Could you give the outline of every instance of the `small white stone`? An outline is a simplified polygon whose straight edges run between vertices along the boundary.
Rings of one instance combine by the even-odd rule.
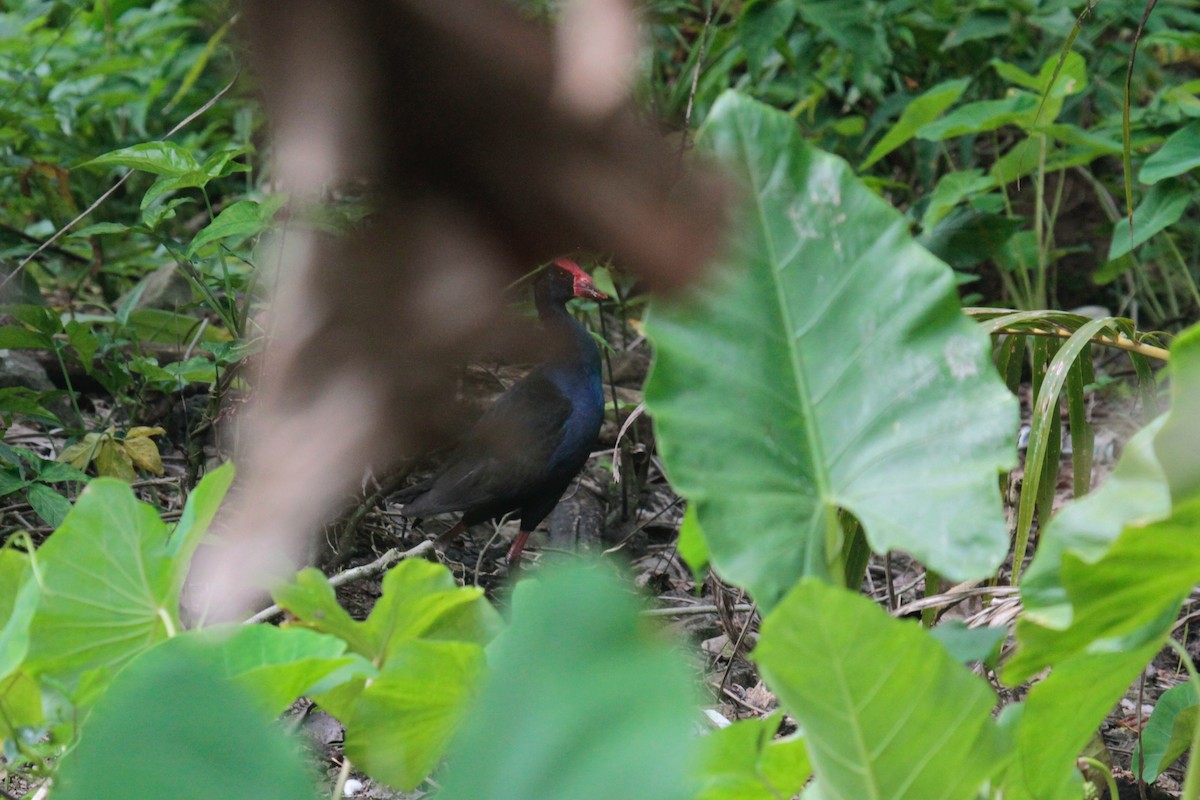
[[[343,789],[343,795],[346,797],[355,797],[364,787],[363,782],[357,779],[351,778],[346,780]]]

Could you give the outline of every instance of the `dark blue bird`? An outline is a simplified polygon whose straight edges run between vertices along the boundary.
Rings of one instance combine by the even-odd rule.
[[[467,526],[517,512],[521,524],[507,556],[510,563],[516,563],[531,532],[546,518],[585,463],[596,441],[604,413],[599,349],[590,334],[564,307],[572,297],[602,300],[608,297],[596,288],[590,276],[571,260],[561,259],[542,272],[535,284],[535,302],[545,334],[557,345],[553,356],[503,393],[470,430],[436,476],[401,493],[396,498],[405,504],[400,512],[411,520],[449,512],[463,512],[462,520],[442,538],[451,539]]]

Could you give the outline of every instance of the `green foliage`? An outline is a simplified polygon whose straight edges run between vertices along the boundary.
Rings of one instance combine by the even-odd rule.
[[[1193,733],[1200,722],[1200,700],[1195,682],[1189,681],[1165,691],[1159,698],[1153,713],[1144,728],[1131,761],[1133,765],[1143,764],[1141,779],[1151,782],[1186,751],[1191,744]]]
[[[516,587],[508,628],[483,596],[432,563],[406,561],[383,577],[383,596],[365,621],[351,618],[323,574],[304,570],[275,597],[295,618],[289,625],[182,630],[178,604],[189,563],[233,478],[227,467],[194,486],[174,530],[122,480],[95,479],[70,510],[60,489],[84,482],[83,469],[127,479],[161,469],[147,395],[223,391],[226,373],[262,345],[250,321],[261,280],[254,248],[287,199],[260,189],[259,111],[238,86],[176,133],[170,130],[234,80],[228,8],[179,0],[74,4],[17,0],[0,10],[0,73],[8,88],[0,120],[0,258],[5,276],[121,179],[122,187],[8,281],[0,310],[0,348],[46,351],[64,390],[0,389],[3,422],[55,430],[58,463],[16,447],[0,447],[0,497],[22,498],[57,530],[38,548],[21,532],[0,547],[0,731],[7,770],[56,779],[55,796],[308,796],[312,781],[268,719],[305,693],[346,723],[346,757],[373,777],[407,790],[434,775],[448,797],[790,797],[832,797],[1080,798],[1077,759],[1121,693],[1163,644],[1183,598],[1200,577],[1200,462],[1194,429],[1200,410],[1200,332],[1188,331],[1171,345],[1171,409],[1132,439],[1111,477],[1092,495],[1086,400],[1096,383],[1091,354],[1106,346],[1127,350],[1147,417],[1155,413],[1157,340],[1133,323],[1177,329],[1200,309],[1195,268],[1200,85],[1192,76],[1200,17],[1184,4],[1161,3],[1150,16],[1131,77],[1131,107],[1122,108],[1130,45],[1140,6],[995,3],[650,1],[644,21],[652,42],[640,96],[671,121],[705,122],[701,145],[736,174],[744,203],[724,270],[692,300],[658,304],[648,327],[658,355],[648,392],[667,469],[690,500],[679,548],[699,579],[708,563],[770,610],[753,657],[801,731],[780,740],[776,716],[698,736],[687,668],[619,580],[595,564],[550,570]],[[899,622],[836,584],[856,584],[866,551],[903,550],[950,577],[987,577],[1007,546],[996,475],[1013,466],[1014,404],[990,370],[987,335],[1000,379],[1015,391],[1029,371],[1034,389],[1031,445],[1016,515],[1018,566],[1037,519],[1041,541],[1022,583],[1016,652],[998,667],[1006,683],[1041,679],[994,720],[996,696],[964,663],[995,669],[1002,630]],[[1143,743],[1148,779],[1194,741],[1194,695],[1181,688],[1162,699]],[[1070,419],[1076,499],[1052,518],[1064,397]],[[90,419],[72,378],[82,372],[111,396],[112,419]],[[324,227],[345,229],[369,211],[361,204],[322,210]],[[1123,157],[1140,183],[1131,224],[1121,203]],[[1118,309],[1101,320],[1046,309],[1087,301]],[[957,288],[1005,308],[959,314]]]
[[[20,291],[5,294],[0,312],[15,318],[0,328],[2,346],[52,350],[64,369],[77,363],[135,417],[149,391],[179,391],[191,385],[213,384],[229,359],[202,347],[241,336],[252,299],[252,243],[269,225],[283,198],[265,198],[256,191],[253,137],[260,116],[250,98],[234,90],[177,133],[172,127],[227,88],[239,70],[225,41],[231,11],[220,4],[199,5],[182,0],[160,0],[151,7],[136,3],[106,3],[91,7],[21,0],[0,12],[0,30],[5,31],[2,68],[10,88],[0,120],[0,188],[7,200],[0,210],[0,252],[6,284],[14,265],[21,263]],[[67,225],[129,170],[134,170],[122,188],[69,231]],[[60,230],[69,234],[28,261],[35,246]],[[36,407],[28,400],[21,408],[0,402],[0,411],[14,410],[37,418]],[[103,473],[130,476],[129,466],[115,463]],[[147,351],[156,344],[177,348],[173,358],[161,349]],[[77,430],[86,420],[68,419],[67,424]]]
[[[24,490],[28,502],[38,516],[55,528],[62,522],[70,508],[70,502],[51,485],[71,481],[86,482],[87,476],[73,466],[43,459],[26,449],[0,444],[0,498]]]
[[[512,623],[490,651],[491,675],[471,723],[454,746],[441,795],[446,798],[568,798],[586,800],[617,797],[681,800],[692,796],[689,774],[698,743],[693,733],[693,691],[683,659],[636,615],[640,604],[603,564],[560,567],[519,585],[513,599]]]
[[[189,638],[153,649],[117,676],[82,728],[79,745],[70,752],[57,772],[55,796],[72,800],[111,800],[134,797],[170,797],[188,800],[213,797],[294,799],[317,796],[298,749],[259,707],[252,694],[219,674],[219,648]]]
[[[804,728],[817,781],[828,796],[892,798],[974,798],[983,782],[1005,765],[1007,744],[990,714],[996,698],[986,682],[960,665],[916,624],[892,620],[872,602],[810,578],[800,583],[764,621],[756,658],[765,676]]]
[[[135,468],[144,470],[156,475],[163,475],[162,458],[152,437],[164,434],[165,430],[160,427],[149,427],[139,426],[129,430],[123,437],[118,438],[114,429],[110,428],[103,433],[92,432],[87,434],[79,441],[63,449],[58,460],[75,469],[77,473],[94,463],[98,475],[102,477],[113,477],[132,482],[136,477]]]
[[[1083,253],[1091,254],[1090,274],[1099,271],[1110,236],[1120,238],[1118,229],[1098,230],[1096,215],[1119,227],[1125,215],[1110,198],[1122,195],[1123,95],[1130,50],[1129,41],[1108,32],[1139,27],[1141,6],[1094,4],[940,3],[870,2],[853,5],[791,1],[691,5],[662,0],[649,5],[655,45],[646,90],[655,107],[673,119],[706,120],[727,87],[788,112],[809,140],[853,163],[932,240],[946,241],[937,224],[952,210],[989,215],[938,255],[956,268],[986,279],[1002,305],[1036,310],[1056,304],[1056,294],[1078,299],[1084,289],[1077,274]],[[1195,191],[1195,117],[1200,117],[1197,84],[1186,67],[1200,44],[1182,31],[1196,28],[1196,12],[1162,4],[1147,18],[1146,40],[1132,69],[1131,160],[1145,189],[1178,175]],[[1103,269],[1108,277],[1132,268],[1138,272],[1137,290],[1159,324],[1179,315],[1178,287],[1188,290],[1193,311],[1200,307],[1200,293],[1193,292],[1195,269],[1175,254],[1190,252],[1200,233],[1193,220],[1169,226],[1165,237],[1145,234],[1137,256],[1158,268],[1156,272],[1127,260]],[[1011,258],[1021,233],[1033,241],[1028,257]]]
[[[179,524],[172,533],[152,507],[138,501],[124,481],[101,478],[91,483],[57,529],[31,556],[14,549],[0,550],[0,610],[7,610],[0,633],[0,736],[16,745],[22,762],[41,763],[43,758],[56,755],[76,736],[78,722],[103,695],[121,668],[180,630],[179,598],[191,558],[233,476],[231,466],[212,472],[190,496]]]
[[[850,175],[844,163],[808,148],[787,116],[732,93],[717,104],[703,133],[704,142],[739,175],[753,200],[740,217],[725,269],[694,303],[656,306],[648,328],[656,340],[656,359],[646,391],[674,486],[693,503],[713,564],[725,577],[747,586],[768,608],[803,575],[836,575],[844,536],[836,512],[846,510],[860,521],[876,552],[901,549],[918,555],[938,571],[962,579],[988,574],[1001,562],[1008,540],[999,505],[996,473],[1012,466],[1016,405],[992,372],[986,337],[960,314],[950,271],[912,241],[900,217]],[[953,462],[918,458],[929,449],[956,453]]]
[[[437,764],[474,694],[484,666],[484,646],[499,628],[499,618],[477,588],[458,588],[450,572],[440,565],[415,560],[402,562],[385,576],[382,595],[365,621],[355,621],[338,605],[333,588],[317,569],[302,570],[295,582],[275,590],[275,601],[298,618],[294,624],[335,636],[362,658],[362,666],[343,681],[313,693],[316,700],[347,725],[346,752],[365,771],[403,789],[417,786]]]
[[[778,714],[767,717],[741,720],[706,736],[703,741],[700,762],[702,786],[697,800],[773,800],[796,795],[812,774],[804,738],[798,735],[780,739],[773,738],[779,723]]]

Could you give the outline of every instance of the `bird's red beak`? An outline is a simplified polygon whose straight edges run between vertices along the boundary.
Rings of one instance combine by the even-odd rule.
[[[573,278],[573,289],[575,297],[596,300],[605,300],[609,299],[608,295],[598,289],[589,275],[576,263],[568,259],[556,259],[555,265],[571,274]]]

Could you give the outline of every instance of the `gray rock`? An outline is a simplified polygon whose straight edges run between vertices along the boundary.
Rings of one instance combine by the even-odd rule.
[[[0,349],[0,388],[26,387],[38,391],[52,391],[56,388],[50,379],[44,367],[31,355],[23,351]]]

